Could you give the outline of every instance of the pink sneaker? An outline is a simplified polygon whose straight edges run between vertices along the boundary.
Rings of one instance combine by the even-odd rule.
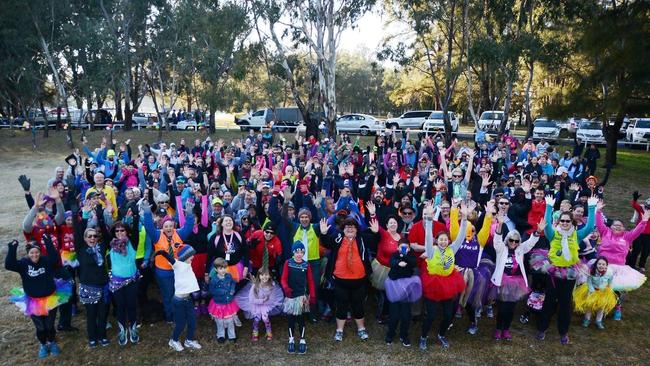
[[[498,329],[496,329],[494,333],[494,339],[498,341],[502,339],[502,331]]]
[[[502,338],[507,341],[511,341],[512,339],[512,337],[508,329],[502,331]]]

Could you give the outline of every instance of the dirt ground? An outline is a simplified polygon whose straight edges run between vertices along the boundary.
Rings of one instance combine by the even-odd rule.
[[[165,323],[144,324],[141,330],[141,344],[118,347],[114,328],[108,332],[112,343],[109,347],[90,350],[86,347],[84,314],[73,318],[73,324],[81,330],[76,333],[58,333],[57,337],[63,352],[56,360],[60,365],[149,365],[160,364],[191,365],[220,363],[249,365],[254,364],[284,365],[297,363],[359,365],[433,364],[437,363],[465,365],[484,364],[497,365],[526,363],[530,365],[575,364],[646,365],[650,363],[650,338],[645,334],[650,318],[650,294],[647,285],[630,294],[625,301],[622,322],[605,319],[607,330],[583,329],[580,325],[580,316],[574,315],[571,327],[571,345],[561,347],[555,327],[549,328],[546,341],[540,342],[534,339],[534,316],[527,326],[515,321],[512,327],[514,341],[496,343],[491,338],[495,323],[493,319],[480,318],[478,335],[467,335],[467,318],[457,320],[448,334],[451,345],[450,350],[442,350],[438,344],[423,352],[416,345],[422,323],[414,322],[411,328],[412,348],[404,348],[397,341],[390,347],[383,343],[385,329],[374,321],[374,307],[371,293],[368,307],[368,327],[371,338],[364,342],[357,338],[351,324],[347,325],[344,342],[333,342],[334,325],[322,322],[307,326],[308,355],[300,356],[286,354],[286,321],[280,317],[273,318],[274,341],[261,340],[255,344],[250,341],[251,324],[248,320],[237,331],[239,339],[236,344],[219,345],[214,340],[212,323],[205,317],[198,320],[198,339],[204,347],[201,351],[172,352],[166,344],[172,329]],[[0,200],[3,208],[0,212],[0,259],[6,256],[6,243],[13,238],[21,239],[20,226],[27,209],[17,178],[20,174],[27,174],[32,180],[33,193],[43,188],[68,153],[61,135],[39,142],[39,152],[32,152],[30,135],[21,133],[13,137],[3,131],[0,136]],[[8,291],[20,283],[18,275],[2,268],[0,272],[0,352],[4,366],[54,362],[51,357],[44,361],[37,361],[37,343],[31,321],[20,313],[8,300]],[[650,160],[644,152],[622,152],[621,159],[623,166],[615,171],[608,187],[608,208],[612,214],[629,219],[629,197],[633,187],[640,187],[646,198],[650,192],[647,182]],[[134,134],[133,139],[156,139],[152,135]],[[92,135],[90,141],[98,141],[99,135]],[[516,317],[523,308],[520,303]]]

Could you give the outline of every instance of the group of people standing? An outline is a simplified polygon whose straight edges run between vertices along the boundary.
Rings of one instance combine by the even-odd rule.
[[[60,354],[55,331],[75,331],[70,319],[84,309],[88,347],[109,346],[108,316],[114,308],[118,345],[140,342],[139,328],[154,287],[161,304],[160,319],[174,325],[168,344],[175,351],[202,348],[195,334],[197,316],[209,316],[214,322],[216,342],[236,341],[242,316],[252,321],[251,341],[273,340],[272,317],[283,314],[287,319],[287,352],[306,354],[307,324],[334,318],[333,340],[343,342],[346,322],[353,320],[359,340],[368,340],[371,335],[366,327],[369,296],[376,296],[375,320],[387,326],[381,337],[390,346],[397,335],[402,346],[411,346],[413,320],[422,320],[415,339],[422,351],[436,343],[448,349],[447,333],[456,317],[469,317],[468,336],[476,336],[480,317],[497,317],[493,339],[507,342],[518,303],[526,303],[519,321],[526,323],[537,312],[537,339],[543,340],[555,315],[561,344],[568,344],[572,312],[584,313],[582,325],[588,327],[594,314],[596,327],[604,329],[604,317],[610,312],[620,321],[625,294],[642,286],[646,279],[633,262],[640,253],[643,268],[650,246],[650,199],[640,205],[638,192],[634,192],[635,228],[626,232],[622,220],[605,217],[604,182],[576,167],[570,156],[554,158],[552,148],[537,149],[510,136],[469,145],[455,141],[447,147],[438,136],[412,136],[390,130],[375,137],[374,145],[365,146],[343,134],[339,142],[297,135],[290,145],[283,137],[275,144],[255,133],[230,142],[197,139],[192,146],[160,143],[132,148],[129,141],[104,140],[92,150],[84,143],[84,156],[77,151],[65,158],[66,167],[57,167],[44,192],[32,196],[30,178],[19,177],[29,210],[23,221],[26,257],[17,259],[19,241],[11,241],[4,267],[21,275],[22,287],[12,290],[11,299],[34,322],[39,342],[39,358]],[[437,317],[439,321],[434,336],[429,337]]]

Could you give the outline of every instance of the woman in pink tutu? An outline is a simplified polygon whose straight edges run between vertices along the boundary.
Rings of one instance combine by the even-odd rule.
[[[234,298],[236,282],[228,271],[228,263],[222,258],[216,258],[213,263],[213,269],[209,274],[209,292],[213,296],[208,306],[208,311],[215,321],[217,328],[216,338],[219,343],[225,343],[225,333],[227,328],[229,341],[236,342],[235,324],[234,319],[239,309],[237,302]]]
[[[281,287],[272,280],[268,267],[260,267],[256,278],[252,278],[251,282],[239,291],[235,297],[236,302],[245,315],[247,319],[253,319],[252,341],[259,341],[259,322],[263,321],[266,329],[266,337],[268,341],[272,341],[272,329],[270,320],[270,316],[282,313],[284,296]]]
[[[539,239],[540,233],[544,230],[546,223],[544,219],[539,222],[538,226],[529,239],[520,244],[521,236],[519,232],[514,230],[508,232],[504,241],[501,232],[505,220],[503,216],[497,216],[500,225],[495,233],[493,243],[496,254],[496,267],[491,279],[492,284],[496,290],[496,295],[498,310],[496,321],[496,330],[493,337],[497,340],[511,340],[512,337],[509,330],[517,302],[528,295],[529,290],[523,256],[533,248]]]
[[[598,255],[606,258],[612,271],[614,276],[612,286],[613,290],[618,293],[619,299],[613,315],[613,320],[621,320],[621,304],[625,296],[625,292],[633,291],[641,287],[646,280],[646,276],[627,265],[626,264],[626,257],[629,252],[632,242],[644,231],[650,215],[650,210],[643,213],[642,219],[633,230],[627,232],[621,220],[613,220],[609,228],[605,225],[601,209],[605,206],[601,199],[598,203],[598,212],[596,218],[596,226],[602,238],[601,244],[598,248]]]

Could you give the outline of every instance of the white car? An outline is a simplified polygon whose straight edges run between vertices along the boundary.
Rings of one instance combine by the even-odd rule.
[[[650,142],[650,118],[639,118],[637,119],[632,119],[626,130],[626,139],[628,142],[639,143],[646,143]]]
[[[538,141],[544,139],[547,141],[556,141],[560,136],[561,127],[557,121],[542,117],[540,117],[533,122],[534,126],[533,130],[532,137],[534,141]]]
[[[194,120],[185,120],[177,122],[176,127],[177,130],[184,130],[191,129],[196,130],[198,126],[197,122]]]
[[[501,123],[504,117],[504,111],[484,111],[481,115],[477,124],[479,129],[483,131],[489,131],[494,132],[498,131]],[[507,120],[506,125],[506,131],[510,131],[510,122],[511,121]]]
[[[437,131],[444,132],[444,116],[443,111],[433,111],[427,118],[424,124],[423,129],[426,131]],[[453,133],[458,132],[459,127],[459,123],[458,118],[453,111],[447,111],[451,126],[451,130]]]
[[[598,121],[592,120],[587,121],[582,121],[579,125],[576,134],[577,139],[581,140],[581,142],[585,142],[597,144],[605,144],[606,142],[605,138],[602,131],[602,123]]]
[[[151,127],[155,126],[157,119],[154,113],[138,112],[134,112],[132,118],[133,126],[139,128],[137,129]]]
[[[386,128],[390,129],[394,127],[401,130],[410,129],[423,129],[427,117],[429,117],[433,111],[431,110],[419,110],[417,111],[410,111],[403,114],[399,117],[395,118],[391,118],[386,121]]]
[[[338,132],[357,133],[365,136],[371,133],[377,134],[385,129],[384,121],[378,119],[372,116],[364,114],[348,114],[340,117],[336,120],[336,127]]]

